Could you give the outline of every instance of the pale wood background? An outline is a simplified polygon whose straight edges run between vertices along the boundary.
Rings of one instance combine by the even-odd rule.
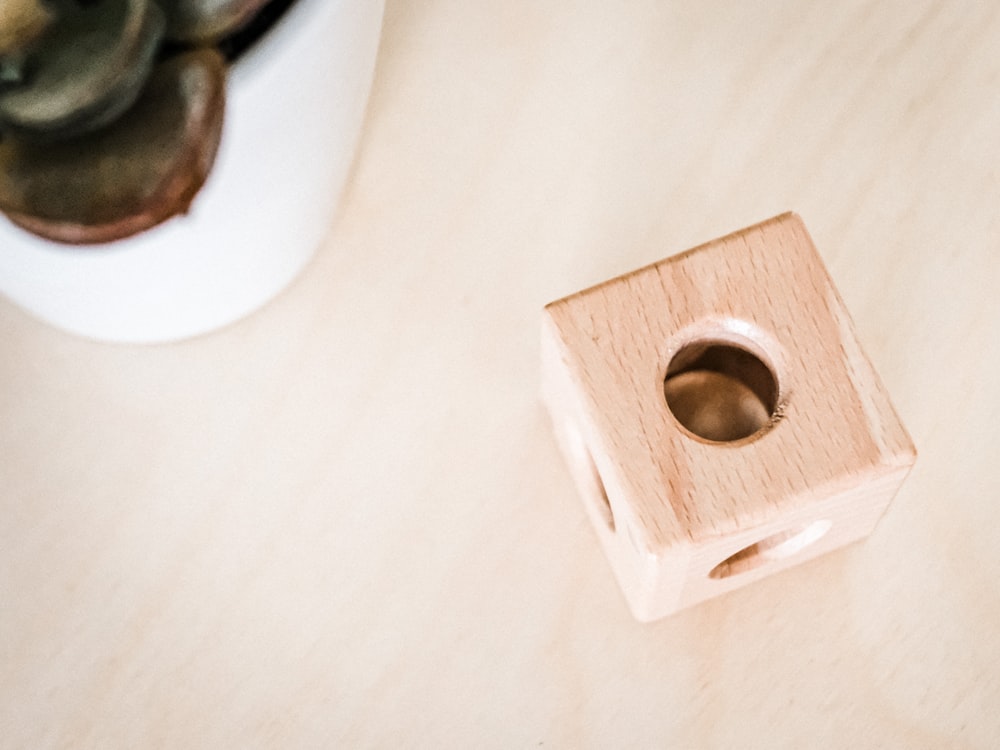
[[[50,330],[0,301],[0,741],[3,748],[102,747],[993,748],[1000,739],[1000,469],[996,439],[1000,411],[1000,8],[991,2],[508,2],[390,1],[370,112],[353,179],[330,240],[298,282],[265,310],[222,333],[154,349],[98,345]],[[539,309],[546,301],[787,209],[800,211],[856,320],[861,337],[922,453],[908,482],[871,540],[651,626],[631,621],[561,462],[537,397]]]

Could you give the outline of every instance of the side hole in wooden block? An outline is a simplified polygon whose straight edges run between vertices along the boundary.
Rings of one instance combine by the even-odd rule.
[[[723,579],[761,566],[770,561],[784,559],[799,552],[820,539],[830,529],[832,522],[828,520],[818,520],[796,526],[768,537],[744,548],[722,561],[710,571],[709,577],[715,579]]]
[[[580,472],[585,485],[584,494],[599,516],[605,523],[610,531],[615,531],[615,520],[605,486],[592,455],[580,431],[572,424],[567,424],[566,429],[571,446],[576,470]]]
[[[762,431],[772,423],[778,404],[778,382],[772,370],[754,353],[728,342],[703,339],[685,345],[671,359],[664,382],[664,393],[668,407],[678,422],[692,434],[711,442],[729,442],[741,440]]]

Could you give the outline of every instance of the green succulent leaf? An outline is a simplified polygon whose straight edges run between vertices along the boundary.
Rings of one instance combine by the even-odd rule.
[[[181,42],[204,43],[213,43],[235,32],[251,21],[254,17],[270,0],[158,0],[167,15],[167,34],[169,38]]]
[[[138,233],[187,210],[211,169],[221,135],[224,109],[226,65],[221,55],[213,49],[200,49],[179,55],[156,66],[140,98],[122,118],[105,128],[64,141],[47,143],[10,137],[0,144],[0,208],[17,224],[47,239],[80,244],[113,241]]]
[[[53,3],[59,16],[33,44],[26,61],[27,72],[18,84],[0,90],[0,130],[23,135],[64,138],[99,128],[117,117],[135,102],[148,76],[164,32],[165,20],[161,9],[150,0],[94,0],[86,3]]]

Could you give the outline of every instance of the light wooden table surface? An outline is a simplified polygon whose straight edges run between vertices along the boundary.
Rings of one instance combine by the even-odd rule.
[[[263,311],[224,332],[177,345],[137,349],[88,343],[46,328],[6,302],[0,304],[0,741],[4,748],[97,747],[996,748],[1000,739],[1000,458],[1000,10],[993,2],[699,3],[467,2],[390,1],[370,113],[352,182],[329,240],[300,280]],[[856,321],[859,334],[921,451],[916,469],[871,539],[651,626],[631,620],[559,456],[537,396],[539,309],[549,300],[785,210],[801,212]]]

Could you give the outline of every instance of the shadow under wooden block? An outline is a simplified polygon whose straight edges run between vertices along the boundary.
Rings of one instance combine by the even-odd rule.
[[[617,578],[637,619],[650,621],[733,589],[869,535],[916,459],[915,448],[855,335],[850,318],[799,217],[786,214],[552,303],[545,307],[542,332],[543,394],[562,449]]]

